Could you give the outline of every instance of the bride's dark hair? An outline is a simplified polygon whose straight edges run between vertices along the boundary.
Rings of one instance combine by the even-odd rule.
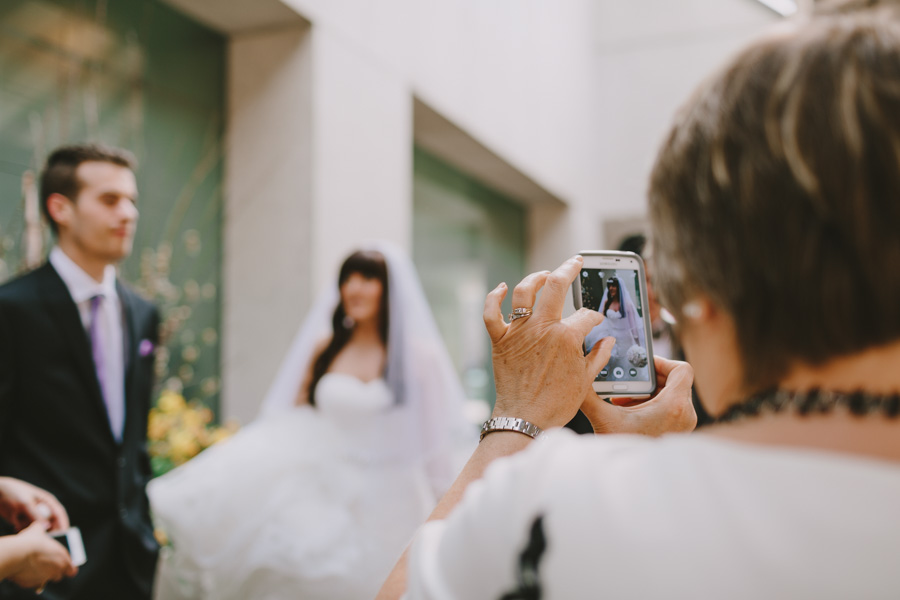
[[[382,343],[387,346],[388,339],[389,307],[387,266],[383,254],[374,250],[356,251],[346,259],[341,267],[338,282],[340,288],[352,274],[359,274],[368,279],[376,279],[380,281],[383,289],[380,306],[379,331]],[[346,345],[352,334],[352,327],[345,326],[346,313],[341,298],[334,312],[332,322],[333,335],[327,346],[314,360],[308,392],[309,405],[315,406],[315,392],[318,382],[326,372],[337,355]]]
[[[615,286],[617,290],[617,295],[615,299],[619,302],[619,313],[623,318],[625,315],[625,309],[622,291],[621,281],[616,277],[611,277],[607,280],[607,291],[612,286]],[[603,308],[602,314],[605,318],[608,309],[613,300],[608,291],[607,292],[607,300]]]

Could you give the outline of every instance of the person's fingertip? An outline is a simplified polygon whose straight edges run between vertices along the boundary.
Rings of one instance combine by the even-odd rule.
[[[600,343],[601,348],[606,349],[610,349],[615,345],[616,341],[615,337],[610,336],[602,339]]]

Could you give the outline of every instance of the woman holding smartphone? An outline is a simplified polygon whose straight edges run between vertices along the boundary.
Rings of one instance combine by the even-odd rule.
[[[900,598],[900,573],[892,562],[900,553],[900,309],[900,22],[874,13],[790,23],[750,46],[698,90],[680,113],[655,162],[649,190],[654,239],[654,285],[677,322],[690,365],[657,359],[658,393],[644,404],[626,408],[599,402],[591,391],[593,376],[610,356],[608,339],[584,357],[580,341],[603,317],[589,310],[561,319],[567,289],[584,265],[576,256],[552,273],[533,273],[514,288],[512,307],[533,309],[530,317],[506,323],[500,311],[505,285],[488,294],[483,316],[493,344],[497,403],[493,414],[529,423],[518,429],[492,428],[411,548],[408,566],[401,562],[380,598],[397,598],[408,585],[408,600],[526,598]],[[694,420],[690,396],[692,380],[716,423],[693,435],[667,435],[658,439],[632,435],[575,436],[563,430],[536,444],[540,431],[566,422],[581,407],[598,431],[652,433],[691,429]],[[858,311],[846,309],[862,298]]]
[[[463,419],[463,392],[441,341],[410,261],[391,246],[378,244],[352,254],[342,265],[337,284],[322,295],[303,324],[265,401],[261,418],[227,441],[150,484],[148,491],[154,514],[173,544],[164,552],[159,598],[206,598],[242,600],[253,598],[345,599],[373,597],[397,556],[461,467],[466,453],[474,446],[474,431]]]

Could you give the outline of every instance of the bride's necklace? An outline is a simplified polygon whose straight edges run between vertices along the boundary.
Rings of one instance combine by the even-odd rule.
[[[734,422],[767,414],[792,413],[800,415],[830,414],[839,408],[845,409],[855,416],[863,416],[879,414],[892,419],[900,416],[900,394],[883,395],[871,394],[863,391],[841,392],[814,389],[802,392],[774,389],[757,394],[742,402],[731,406],[720,416],[713,421],[717,423]]]

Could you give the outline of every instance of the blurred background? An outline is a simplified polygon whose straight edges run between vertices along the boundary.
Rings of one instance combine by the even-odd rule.
[[[493,402],[489,342],[480,320],[484,295],[500,281],[514,283],[529,271],[550,268],[581,249],[615,248],[624,236],[645,230],[645,186],[655,151],[676,109],[699,82],[745,42],[775,22],[809,10],[795,0],[144,0],[2,0],[0,16],[0,282],[40,264],[53,240],[40,219],[35,178],[48,151],[65,142],[96,140],[127,148],[137,154],[141,217],[133,255],[122,267],[124,278],[161,306],[166,346],[158,355],[157,372],[163,386],[212,409],[220,417],[250,422],[313,298],[333,280],[342,259],[365,239],[390,239],[411,253],[446,342],[470,399]]]

